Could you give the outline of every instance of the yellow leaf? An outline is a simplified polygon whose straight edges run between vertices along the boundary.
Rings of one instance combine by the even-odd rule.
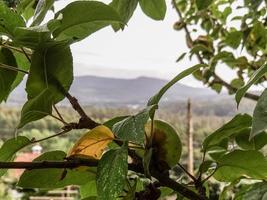
[[[75,144],[71,150],[69,154],[69,157],[87,157],[95,159],[100,159],[103,153],[103,152],[109,143],[114,139],[114,135],[111,130],[107,127],[103,125],[100,125],[83,135]]]

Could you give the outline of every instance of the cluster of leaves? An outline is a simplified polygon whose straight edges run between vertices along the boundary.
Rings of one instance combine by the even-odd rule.
[[[220,129],[205,139],[203,146],[208,151],[209,148],[207,144],[214,138],[221,143],[220,149],[229,153],[227,142],[229,138],[235,141],[232,145],[230,153],[226,154],[226,157],[215,158],[210,154],[213,159],[222,159],[229,164],[234,161],[236,165],[240,165],[238,170],[234,169],[234,165],[231,167],[219,167],[214,174],[215,178],[222,181],[226,179],[233,184],[237,184],[238,177],[247,177],[248,172],[244,172],[245,168],[251,164],[241,162],[250,157],[254,165],[261,156],[262,162],[256,164],[254,167],[256,174],[260,171],[262,163],[266,163],[266,159],[262,153],[265,151],[261,150],[266,145],[266,133],[264,132],[266,128],[266,89],[258,96],[247,92],[252,85],[263,85],[266,80],[266,31],[266,1],[259,0],[253,1],[249,1],[245,0],[241,1],[197,0],[188,2],[184,0],[178,1],[173,0],[173,4],[180,18],[174,25],[174,29],[179,31],[183,29],[186,33],[186,39],[187,45],[190,51],[181,55],[177,61],[179,61],[188,54],[190,59],[195,55],[200,63],[205,63],[210,67],[194,72],[194,77],[219,93],[224,86],[228,91],[230,95],[235,93],[235,98],[238,106],[242,98],[245,96],[253,100],[257,100],[257,104],[254,110],[252,118],[246,115],[238,115]],[[219,68],[223,68],[226,70],[232,70],[235,76],[229,83],[225,81],[219,72]],[[237,195],[236,199],[246,199],[252,196],[245,197]],[[263,199],[264,194],[256,198],[257,199]],[[220,131],[223,135],[223,139],[219,137]],[[254,188],[256,193],[257,189],[252,187],[251,195]],[[261,178],[253,178],[265,180],[264,176]],[[242,150],[235,150],[236,146]],[[262,167],[262,172],[267,172]]]
[[[201,59],[201,63],[187,69],[176,76],[157,93],[149,99],[146,107],[140,112],[131,116],[120,116],[106,122],[102,125],[91,120],[79,105],[77,100],[68,93],[73,80],[73,65],[70,45],[84,39],[99,30],[110,25],[116,31],[123,29],[139,4],[146,15],[156,20],[162,20],[166,12],[166,0],[113,0],[110,5],[95,1],[74,1],[54,14],[54,18],[42,23],[48,11],[53,11],[54,0],[35,0],[7,1],[0,1],[0,33],[1,37],[0,62],[0,86],[1,90],[0,101],[6,100],[11,92],[22,80],[27,73],[26,91],[28,99],[22,108],[20,121],[17,127],[19,129],[32,122],[50,115],[64,124],[63,130],[58,136],[74,129],[91,128],[81,137],[67,154],[62,151],[55,151],[47,152],[35,159],[33,163],[43,164],[44,168],[50,162],[49,168],[26,170],[20,178],[18,186],[26,188],[55,188],[70,185],[80,185],[82,199],[157,199],[160,195],[160,190],[167,186],[170,190],[168,194],[177,193],[177,198],[200,199],[208,199],[208,192],[205,188],[205,183],[211,176],[222,182],[235,183],[243,179],[253,179],[258,180],[262,186],[267,177],[267,161],[261,151],[267,142],[265,113],[266,91],[262,94],[256,107],[253,118],[247,114],[238,115],[219,129],[203,140],[203,161],[199,167],[196,177],[188,175],[193,181],[194,187],[189,183],[185,185],[170,178],[169,170],[179,163],[182,147],[178,134],[168,123],[154,119],[159,102],[167,90],[184,77],[193,74],[214,88],[218,88],[221,83],[215,73],[215,69],[219,61],[223,61],[234,69],[238,68],[239,82],[244,80],[243,74],[247,74],[252,79],[237,91],[236,96],[238,103],[252,84],[260,82],[264,77],[266,65],[261,67],[257,66],[259,56],[264,60],[265,41],[264,25],[260,20],[266,15],[261,10],[261,0],[258,4],[245,1],[245,6],[249,8],[249,14],[243,17],[242,27],[247,25],[249,32],[244,31],[228,30],[226,26],[227,18],[231,12],[231,2],[227,1],[195,0],[188,4],[187,1],[173,1],[176,8],[182,10],[186,18],[177,24],[178,28],[184,27],[188,24],[201,22],[203,29],[207,32],[207,36],[200,36],[194,41],[187,36],[192,55],[196,54]],[[12,161],[16,152],[29,145],[38,141],[22,136],[18,136],[5,142],[0,150],[0,161],[5,162]],[[57,109],[55,105],[66,97],[81,117],[78,123],[67,123]],[[245,47],[247,56],[236,58],[224,49],[231,48]],[[90,163],[90,166],[58,168],[50,166],[54,163],[71,163],[77,164]],[[244,199],[260,187],[252,186],[241,191],[237,198]],[[239,89],[233,85],[226,85],[233,92]],[[230,4],[222,13],[219,7],[226,4]],[[261,186],[262,194],[266,194],[266,187]],[[0,175],[4,174],[7,170],[1,169]],[[248,61],[251,55],[254,61]],[[236,38],[242,38],[237,43]]]

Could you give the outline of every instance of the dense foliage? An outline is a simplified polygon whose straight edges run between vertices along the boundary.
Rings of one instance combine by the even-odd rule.
[[[226,185],[220,195],[220,199],[266,199],[267,160],[262,149],[267,144],[267,134],[264,132],[267,126],[266,103],[266,90],[259,96],[246,92],[254,84],[264,84],[267,69],[266,60],[266,6],[263,0],[247,1],[203,0],[188,1],[184,0],[172,1],[174,7],[180,18],[173,28],[179,30],[184,29],[186,33],[186,41],[190,50],[189,55],[197,57],[199,63],[180,73],[149,99],[146,106],[140,112],[126,116],[118,116],[103,123],[92,120],[80,105],[77,99],[68,92],[73,80],[73,63],[70,45],[84,39],[102,28],[111,25],[114,31],[124,29],[138,5],[148,17],[157,20],[163,20],[166,12],[166,0],[113,0],[109,5],[95,1],[74,1],[55,13],[54,18],[42,23],[48,11],[53,11],[54,0],[1,0],[0,5],[0,89],[0,101],[6,100],[11,92],[22,80],[26,73],[26,91],[28,99],[21,111],[21,116],[16,128],[19,130],[33,122],[49,116],[62,123],[61,132],[43,139],[38,139],[20,135],[6,141],[0,149],[0,175],[4,175],[8,168],[26,168],[17,185],[23,188],[56,188],[71,185],[80,185],[82,199],[157,199],[161,196],[168,194],[176,195],[177,199],[213,199],[208,186],[212,178]],[[161,99],[165,92],[177,82],[191,73],[210,87],[220,92],[222,87],[226,87],[230,93],[234,93],[238,105],[244,96],[257,101],[253,116],[246,114],[238,114],[220,128],[202,140],[202,159],[194,175],[185,170],[180,161],[183,146],[179,136],[170,124],[155,118]],[[31,144],[42,142],[78,129],[83,130],[83,135],[67,153],[60,151],[48,151],[30,163],[12,163],[15,154]],[[63,117],[56,105],[66,97],[73,108],[79,115],[79,120],[75,121]],[[236,73],[236,77],[228,84],[217,71],[219,66],[228,67]],[[189,179],[183,179],[184,175],[176,174],[173,169],[180,166]],[[235,190],[231,197],[227,194],[230,190]],[[178,60],[182,59],[187,54],[183,54]]]

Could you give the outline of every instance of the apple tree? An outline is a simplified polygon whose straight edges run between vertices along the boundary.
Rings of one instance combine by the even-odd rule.
[[[243,184],[234,195],[233,199],[263,199],[267,191],[267,162],[263,148],[267,142],[267,136],[265,132],[267,126],[266,103],[267,93],[265,89],[260,96],[247,91],[253,84],[264,84],[267,68],[265,64],[267,39],[266,28],[266,2],[261,0],[250,1],[202,0],[173,0],[172,4],[180,19],[173,26],[177,30],[185,30],[186,34],[185,40],[190,50],[180,56],[179,61],[186,56],[197,58],[198,62],[177,75],[148,100],[146,106],[139,112],[130,116],[118,116],[101,124],[90,117],[84,110],[77,99],[68,92],[73,80],[73,60],[70,45],[81,41],[105,27],[110,26],[116,31],[123,30],[138,6],[149,17],[155,20],[163,20],[166,13],[166,0],[113,0],[109,5],[99,1],[73,1],[60,10],[54,11],[54,0],[0,0],[0,101],[6,101],[10,93],[26,78],[27,100],[21,110],[20,122],[13,128],[20,129],[31,122],[50,116],[62,123],[62,131],[49,137],[38,140],[19,135],[6,141],[0,149],[0,176],[4,175],[7,169],[19,168],[26,169],[18,182],[18,187],[27,188],[59,188],[71,185],[80,185],[80,194],[82,199],[101,199],[105,200],[122,199],[157,199],[167,194],[176,195],[176,199],[186,199],[201,200],[210,199],[208,184],[212,178],[226,185],[220,195],[222,199],[227,199],[227,191],[238,185]],[[190,174],[180,163],[182,146],[179,135],[171,125],[155,117],[161,98],[170,87],[183,78],[192,74],[205,84],[218,92],[224,87],[235,96],[238,105],[243,96],[258,101],[253,115],[239,114],[203,140],[202,148],[203,158],[194,175]],[[13,162],[14,155],[26,146],[66,134],[75,134],[76,129],[82,129],[85,133],[68,152],[58,151],[46,152],[31,162]],[[73,109],[80,117],[75,121],[65,121],[56,105],[66,97]],[[236,75],[229,84],[222,75],[215,70],[222,65],[234,71]],[[179,166],[185,173],[176,179],[172,176],[174,166]],[[43,21],[49,12],[54,12],[53,18]],[[181,177],[185,175],[188,177],[185,182]]]

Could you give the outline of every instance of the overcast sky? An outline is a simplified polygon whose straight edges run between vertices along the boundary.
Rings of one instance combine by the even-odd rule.
[[[178,19],[176,11],[172,8],[170,0],[167,0],[168,9],[165,19],[162,21],[155,21],[145,16],[139,7],[138,7],[126,28],[122,31],[115,33],[110,26],[97,32],[90,36],[86,39],[73,45],[72,46],[74,61],[74,67],[75,75],[92,75],[122,78],[133,78],[143,76],[156,77],[166,79],[170,79],[183,70],[195,64],[193,61],[191,62],[187,60],[177,63],[175,61],[180,54],[187,51],[184,34],[182,31],[178,32],[172,29],[173,25]],[[201,87],[203,85],[191,77],[181,80],[182,83],[193,86]],[[70,1],[66,0],[56,2],[56,10],[64,7]],[[107,3],[110,1],[101,0]]]

